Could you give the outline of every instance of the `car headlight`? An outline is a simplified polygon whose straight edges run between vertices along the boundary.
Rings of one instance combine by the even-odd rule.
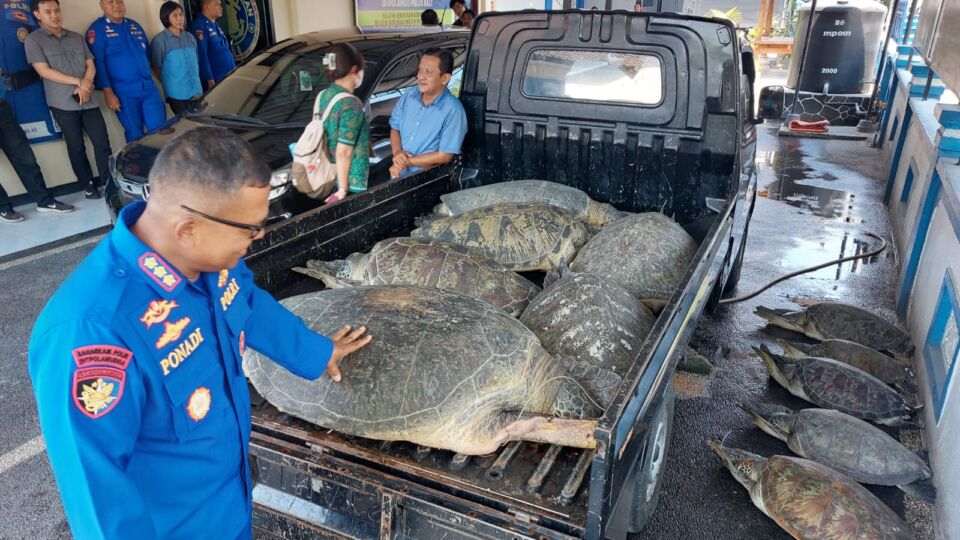
[[[271,172],[270,184],[271,190],[269,196],[269,200],[272,201],[278,198],[288,191],[290,187],[290,175],[291,167],[289,166]]]

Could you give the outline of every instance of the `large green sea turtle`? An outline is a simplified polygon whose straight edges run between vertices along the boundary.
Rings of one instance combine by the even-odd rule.
[[[565,267],[549,272],[544,282],[545,290],[533,300],[519,319],[538,336],[545,349],[554,355],[576,357],[623,375],[634,360],[656,319],[643,304],[620,287],[594,274],[575,274]]]
[[[831,339],[841,339],[855,342],[879,351],[888,351],[897,355],[909,356],[914,349],[910,336],[892,324],[870,312],[854,306],[832,302],[823,302],[810,305],[801,310],[772,309],[761,306],[756,307],[755,313],[767,320],[770,324],[801,333],[820,341]]]
[[[484,301],[502,309],[513,316],[518,316],[541,289],[527,279],[495,262],[470,252],[464,247],[437,240],[400,237],[388,239],[377,243],[369,253],[353,253],[344,260],[330,261],[307,261],[307,268],[294,268],[294,270],[321,280],[330,288],[366,285],[411,285],[453,290]]]
[[[606,226],[580,250],[570,267],[574,272],[596,274],[622,287],[655,312],[662,308],[679,285],[697,249],[697,244],[689,234],[673,220],[659,213],[641,213],[622,218]]]
[[[737,481],[747,489],[754,504],[789,534],[799,540],[819,540],[836,539],[905,540],[914,538],[909,529],[897,515],[865,488],[846,476],[824,465],[805,459],[777,455],[767,458],[735,448],[724,447],[715,441],[708,441],[709,445]]]
[[[871,424],[835,410],[812,408],[795,411],[781,406],[753,401],[746,401],[740,406],[751,415],[755,424],[765,432],[787,443],[791,450],[801,456],[826,465],[861,483],[896,486],[901,486],[930,478],[933,474],[920,457],[907,449],[895,439]]]
[[[353,354],[339,366],[343,381],[336,383],[325,375],[312,382],[298,377],[255,351],[246,352],[243,369],[259,393],[278,409],[318,425],[347,434],[381,440],[402,440],[470,455],[489,454],[509,440],[526,440],[586,448],[595,446],[593,435],[601,408],[597,402],[616,391],[622,379],[611,372],[582,362],[549,356],[534,334],[517,320],[486,303],[452,291],[404,286],[366,286],[327,290],[291,297],[281,302],[305,321],[311,329],[328,335],[348,322],[365,326],[374,337],[370,344]]]
[[[449,217],[429,217],[422,220],[419,227],[411,232],[411,237],[436,239],[463,246],[471,252],[493,260],[514,271],[548,270],[563,263],[569,263],[589,237],[586,226],[564,210],[550,205],[538,203],[512,203],[487,206]]]
[[[830,359],[810,357],[795,359],[773,353],[765,344],[753,349],[763,361],[771,377],[794,395],[824,408],[835,409],[853,416],[886,425],[901,425],[908,421],[910,415],[919,408],[911,405],[897,392],[882,381],[850,365]]]
[[[914,392],[915,388],[913,371],[888,355],[851,341],[835,339],[828,339],[814,345],[807,345],[792,343],[782,340],[778,340],[786,355],[792,358],[817,357],[830,358],[848,364],[868,373],[889,384],[893,384],[906,391]]]
[[[540,203],[552,205],[564,209],[580,221],[592,226],[601,226],[628,214],[620,211],[608,204],[595,201],[579,189],[554,182],[539,180],[518,180],[493,184],[452,192],[441,196],[441,203],[433,211],[440,216],[458,215],[481,207],[506,203]]]

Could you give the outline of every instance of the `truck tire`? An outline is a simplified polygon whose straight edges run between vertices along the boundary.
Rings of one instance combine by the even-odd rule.
[[[637,533],[642,531],[656,510],[662,488],[662,479],[665,469],[665,459],[672,432],[676,395],[671,383],[668,383],[658,410],[648,430],[643,453],[639,461],[633,500],[631,504],[628,532]]]

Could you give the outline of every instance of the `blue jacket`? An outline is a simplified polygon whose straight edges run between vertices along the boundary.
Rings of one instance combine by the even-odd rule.
[[[37,400],[40,423],[68,519],[76,539],[127,538],[234,538],[249,528],[251,515],[251,484],[248,448],[251,426],[249,389],[241,367],[242,351],[251,346],[309,380],[321,376],[332,353],[332,341],[308,329],[305,324],[253,283],[252,274],[241,261],[235,268],[204,274],[192,283],[130,232],[146,205],[140,201],[123,209],[116,227],[67,278],[41,313],[31,337],[28,365]]]
[[[151,93],[157,93],[150,68],[147,36],[142,28],[136,21],[126,18],[120,23],[113,23],[104,16],[95,20],[89,28],[86,37],[88,45],[95,58],[96,72],[95,81],[98,88],[111,88],[117,95],[142,96]]]
[[[192,22],[192,30],[197,41],[201,80],[204,86],[209,79],[219,83],[236,66],[233,53],[230,48],[229,41],[219,25],[205,16],[201,15]]]

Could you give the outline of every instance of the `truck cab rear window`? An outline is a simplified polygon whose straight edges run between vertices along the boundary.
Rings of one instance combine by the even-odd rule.
[[[651,54],[573,50],[546,50],[540,49],[529,56],[523,77],[522,90],[526,96],[535,97],[656,105],[661,102],[663,94],[662,64],[659,57]]]

